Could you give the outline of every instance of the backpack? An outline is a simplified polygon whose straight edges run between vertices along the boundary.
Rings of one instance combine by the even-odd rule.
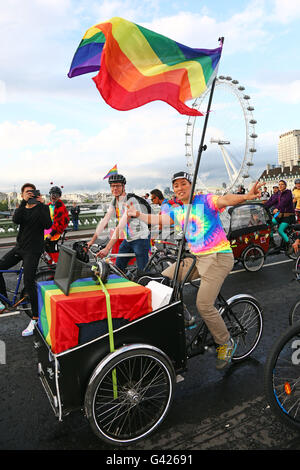
[[[150,204],[143,198],[133,193],[128,193],[127,195],[126,193],[126,198],[127,202],[130,198],[135,198],[141,206],[145,207],[146,211],[145,213],[151,214],[152,212]],[[113,202],[113,206],[116,207],[116,198],[114,198]],[[151,228],[151,224],[148,224],[149,231]]]
[[[147,200],[133,193],[130,193],[126,195],[128,201],[131,198],[135,198],[139,203],[140,205],[145,206],[148,214],[151,214],[152,212],[151,207]]]

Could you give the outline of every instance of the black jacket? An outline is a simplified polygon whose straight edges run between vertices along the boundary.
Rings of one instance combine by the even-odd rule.
[[[22,200],[20,207],[16,209],[13,215],[13,223],[20,225],[17,237],[17,246],[23,250],[34,253],[41,253],[44,245],[44,230],[48,229],[52,226],[52,222],[48,205],[40,203],[31,208],[26,208],[26,201]]]

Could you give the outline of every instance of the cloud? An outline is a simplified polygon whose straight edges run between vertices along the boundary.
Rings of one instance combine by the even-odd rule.
[[[164,184],[168,182],[173,169],[177,164],[182,169],[186,164],[184,153],[184,127],[183,120],[166,107],[157,104],[146,112],[140,109],[127,114],[119,113],[117,118],[109,123],[95,135],[89,136],[83,134],[77,129],[57,129],[54,124],[49,123],[42,125],[33,121],[5,122],[0,125],[0,151],[6,157],[2,165],[2,171],[0,177],[0,188],[7,188],[8,181],[13,181],[19,185],[25,180],[35,178],[39,181],[38,185],[45,188],[49,183],[49,179],[56,181],[68,188],[96,188],[108,186],[105,182],[101,184],[103,177],[112,166],[117,163],[119,171],[126,174],[128,179],[132,184],[145,186],[145,181]]]
[[[295,105],[300,103],[300,78],[299,80],[295,80],[288,83],[257,83],[253,82],[253,85],[257,88],[256,99],[258,100],[263,97],[272,98],[272,100],[276,100],[283,103],[291,104]]]
[[[0,104],[1,104],[5,103],[7,98],[6,93],[6,85],[4,81],[0,80]]]
[[[272,13],[269,18],[269,21],[280,22],[278,23],[287,24],[299,20],[300,16],[300,4],[299,0],[275,0],[274,5],[274,9]]]
[[[42,125],[36,122],[24,121],[13,123],[6,121],[0,124],[0,151],[13,151],[22,149],[25,147],[34,147],[42,145],[48,145],[54,130],[55,130],[55,126],[51,124]]]

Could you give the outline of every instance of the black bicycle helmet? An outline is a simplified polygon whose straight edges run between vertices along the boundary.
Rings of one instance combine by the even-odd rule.
[[[76,257],[81,261],[87,263],[89,262],[89,258],[87,244],[85,241],[78,241],[80,242],[75,242],[72,247],[75,252],[76,250]]]
[[[294,184],[296,184],[300,183],[300,179],[296,179],[294,182]]]
[[[108,180],[108,182],[111,186],[112,183],[120,183],[125,185],[126,183],[126,179],[123,175],[119,174],[115,174],[117,175],[111,175]]]
[[[54,186],[52,187],[51,188],[49,192],[50,196],[52,194],[59,194],[60,197],[62,195],[62,191],[61,190],[58,186]]]

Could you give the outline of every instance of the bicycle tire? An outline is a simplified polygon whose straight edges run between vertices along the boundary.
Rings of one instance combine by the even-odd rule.
[[[264,389],[268,404],[275,415],[279,418],[281,422],[295,429],[300,430],[300,408],[299,410],[300,398],[300,341],[299,337],[300,333],[300,323],[296,323],[288,328],[276,341],[269,352],[266,363],[264,373]]]
[[[295,269],[296,279],[299,280],[300,280],[300,256],[298,253],[297,256],[295,264]]]
[[[174,257],[167,256],[165,257],[160,258],[157,260],[153,260],[153,262],[148,265],[148,269],[146,269],[150,272],[160,273],[173,264],[178,260]]]
[[[245,269],[249,272],[255,272],[259,271],[262,267],[264,263],[265,259],[265,255],[263,250],[260,246],[256,245],[252,245],[248,247],[247,247],[245,251],[243,252],[242,257],[242,262]]]
[[[296,240],[297,239],[297,235],[295,233],[291,233],[289,236],[289,247],[291,247]],[[294,250],[290,251],[292,252],[287,251],[287,253],[286,253],[289,258],[293,260],[297,260],[298,254],[294,252]]]
[[[128,445],[148,436],[162,423],[166,416],[172,401],[173,391],[175,380],[175,372],[170,360],[161,353],[141,347],[127,351],[113,358],[102,368],[98,374],[93,374],[85,394],[85,412],[92,429],[98,438],[111,444]],[[115,389],[118,396],[114,396],[112,371],[115,371]]]
[[[245,296],[246,297],[241,297],[233,301],[230,305],[230,310],[226,309],[222,316],[229,332],[231,336],[237,343],[237,347],[232,359],[233,363],[235,360],[236,362],[244,360],[252,353],[257,346],[261,338],[263,329],[263,320],[262,311],[259,305],[255,300]]]
[[[55,268],[50,268],[50,267],[47,269],[42,269],[38,270],[35,277],[35,281],[38,282],[48,281],[52,281],[54,280],[55,272]]]
[[[300,299],[298,299],[293,305],[291,308],[289,312],[289,325],[291,326],[297,322],[299,322],[300,320]]]

